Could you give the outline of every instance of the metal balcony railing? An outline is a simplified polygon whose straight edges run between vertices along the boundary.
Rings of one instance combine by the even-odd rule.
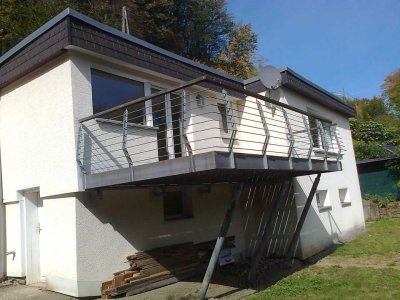
[[[155,93],[80,120],[77,150],[77,162],[84,174],[94,174],[185,157],[191,158],[195,155],[213,151],[273,157],[331,160],[339,160],[345,150],[336,125],[315,115],[243,89],[213,82],[204,76],[175,88]]]

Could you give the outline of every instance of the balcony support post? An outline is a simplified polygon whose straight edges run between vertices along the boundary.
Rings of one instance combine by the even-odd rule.
[[[224,243],[225,238],[228,232],[235,209],[240,198],[244,185],[243,183],[242,183],[235,186],[233,192],[232,198],[230,203],[228,207],[222,224],[220,230],[214,249],[207,268],[199,293],[199,299],[201,300],[205,299],[208,288],[210,282],[216,265],[218,261],[219,255]]]
[[[264,167],[265,169],[269,169],[268,168],[267,151],[268,143],[270,139],[270,134],[266,117],[265,116],[262,105],[259,100],[258,102],[257,100],[257,104],[263,127],[265,133],[265,137],[263,146],[262,151]]]
[[[300,233],[305,221],[306,217],[311,206],[311,204],[317,190],[318,185],[320,181],[321,175],[319,172],[314,181],[308,197],[305,204],[300,217],[296,225],[296,227],[294,233],[287,250],[285,255],[285,259],[288,260],[291,258],[294,253]]]
[[[226,114],[227,120],[228,130],[231,134],[231,135],[228,147],[230,156],[231,168],[235,168],[235,164],[234,157],[233,148],[236,136],[237,131],[235,121],[234,114],[231,101],[230,101],[228,93],[224,88],[222,91],[223,96],[224,104],[226,108]]]
[[[127,148],[127,144],[128,124],[128,111],[126,108],[123,114],[123,134],[122,145],[122,149],[127,160],[129,167],[130,180],[133,181],[133,163],[128,150]]]
[[[188,121],[190,118],[187,113],[187,97],[186,92],[187,91],[183,90],[182,95],[182,124],[181,129],[182,131],[181,136],[182,134],[183,143],[189,156],[190,160],[190,172],[195,172],[195,167],[192,148],[189,140],[187,136]]]
[[[304,125],[305,129],[305,130],[307,134],[309,142],[309,147],[307,155],[308,162],[308,166],[311,171],[312,169],[312,162],[311,158],[313,147],[313,143],[311,131],[309,127],[308,121],[304,115],[302,115]]]
[[[283,107],[282,110],[284,116],[285,122],[287,129],[287,135],[289,142],[288,156],[290,169],[293,169],[292,156],[295,141],[293,133],[291,126],[286,110]]]

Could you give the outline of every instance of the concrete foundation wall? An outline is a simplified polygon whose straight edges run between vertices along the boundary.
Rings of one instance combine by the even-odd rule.
[[[109,280],[113,273],[127,268],[126,257],[140,250],[146,250],[162,246],[187,242],[197,243],[216,239],[229,202],[231,198],[231,186],[213,186],[210,193],[199,193],[196,187],[190,187],[187,191],[188,197],[192,199],[193,211],[193,218],[188,218],[168,221],[164,221],[162,195],[159,189],[145,189],[110,191],[103,191],[99,194],[95,193],[86,193],[78,195],[77,210],[77,259],[79,296],[99,295],[101,282]],[[238,257],[244,249],[244,243],[241,212],[238,206],[234,215],[229,235],[235,235],[237,247],[234,254]]]

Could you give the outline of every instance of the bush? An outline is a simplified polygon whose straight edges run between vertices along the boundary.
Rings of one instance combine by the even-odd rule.
[[[389,194],[383,196],[377,195],[366,194],[364,197],[365,200],[370,201],[376,204],[381,208],[385,208],[387,207],[389,203],[397,201],[393,195]]]
[[[381,146],[380,147],[379,143],[374,142],[354,141],[353,142],[355,154],[357,160],[361,160],[377,158],[386,157],[390,156],[391,154],[387,151]]]

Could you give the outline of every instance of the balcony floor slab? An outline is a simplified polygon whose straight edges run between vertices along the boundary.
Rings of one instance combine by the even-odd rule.
[[[224,152],[206,152],[208,153],[196,154],[191,157],[184,157],[161,161],[132,167],[133,168],[123,168],[100,173],[85,175],[85,189],[91,189],[105,187],[125,185],[136,185],[134,186],[169,184],[196,184],[230,182],[244,182],[253,180],[256,177],[262,176],[266,178],[283,178],[300,176],[320,173],[341,171],[341,163],[336,161],[313,160],[309,160],[305,158],[293,158],[274,156],[266,156],[236,153],[232,156]]]

